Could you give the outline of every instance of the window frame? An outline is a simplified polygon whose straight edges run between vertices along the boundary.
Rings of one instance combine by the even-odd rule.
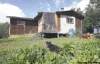
[[[74,24],[74,18],[67,16],[66,21],[68,24]]]

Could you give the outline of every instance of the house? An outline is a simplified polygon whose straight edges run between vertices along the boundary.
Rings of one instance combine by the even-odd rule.
[[[78,34],[82,34],[82,21],[84,18],[84,16],[72,10],[68,11],[64,11],[50,12],[39,12],[37,16],[34,18],[34,22],[38,22],[38,33],[40,33],[44,36],[55,36],[59,37],[61,35],[71,35]]]
[[[36,33],[38,31],[38,27],[37,22],[33,22],[33,18],[28,18],[22,17],[8,16],[6,17],[10,19],[9,23],[10,21],[9,25],[10,23],[9,28],[9,35],[18,35],[29,34]]]
[[[84,16],[72,10],[68,11],[64,11],[50,12],[39,12],[35,18],[30,18],[20,17],[8,16],[7,18],[11,19],[10,20],[9,34],[11,35],[15,35],[28,34],[39,33],[43,36],[54,36],[59,37],[61,35],[69,35],[80,34],[78,35],[82,34],[82,21],[84,18]]]

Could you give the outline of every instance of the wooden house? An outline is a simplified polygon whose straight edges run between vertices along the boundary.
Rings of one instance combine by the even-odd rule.
[[[59,35],[71,35],[78,34],[82,34],[82,21],[84,18],[84,16],[72,10],[68,11],[64,11],[50,12],[39,12],[37,16],[34,18],[17,17],[11,16],[6,17],[10,19],[10,21],[9,34],[12,35],[28,34],[39,33],[43,36],[48,36],[46,37],[51,36],[58,36],[59,38]]]
[[[38,13],[38,14],[34,19],[35,22],[38,22],[38,33],[40,33],[44,36],[52,36],[50,35],[54,36],[58,36],[59,38],[59,35],[71,35],[78,34],[82,34],[82,21],[84,18],[84,16],[72,10],[68,11],[64,11],[50,12],[42,12]]]
[[[20,17],[8,16],[7,18],[11,19],[10,20],[9,33],[11,35],[18,35],[29,34],[36,33],[38,30],[38,24],[37,26],[38,23],[37,22],[33,22],[33,18],[30,18]]]

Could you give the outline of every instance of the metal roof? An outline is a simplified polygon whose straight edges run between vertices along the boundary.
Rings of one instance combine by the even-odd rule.
[[[29,21],[33,21],[34,19],[34,18],[22,17],[11,16],[7,16],[7,18],[13,19],[17,19]]]
[[[78,12],[71,10],[67,11],[57,11],[56,14],[60,15],[64,15],[73,16],[80,19],[84,19],[84,16],[83,15],[78,13]]]

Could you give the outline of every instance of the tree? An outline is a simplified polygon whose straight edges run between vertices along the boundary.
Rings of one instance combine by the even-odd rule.
[[[88,6],[87,10],[85,14],[85,18],[84,23],[85,32],[93,32],[93,27],[97,25],[99,25],[100,27],[100,17],[99,19],[100,15],[100,0],[90,0],[90,4]]]
[[[4,38],[9,36],[9,24],[7,23],[0,23],[0,38]]]

